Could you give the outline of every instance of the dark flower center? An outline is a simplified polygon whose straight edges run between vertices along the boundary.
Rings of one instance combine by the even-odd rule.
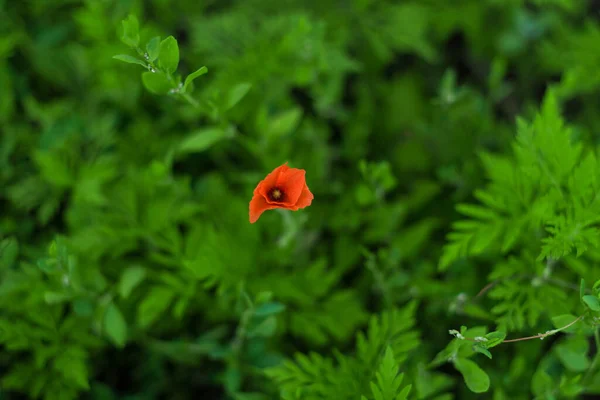
[[[268,196],[271,201],[282,201],[284,195],[283,191],[279,188],[275,187],[276,188],[273,188],[269,191]]]

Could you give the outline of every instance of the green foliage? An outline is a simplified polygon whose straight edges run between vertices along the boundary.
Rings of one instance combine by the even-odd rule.
[[[278,0],[211,1],[67,0],[0,1],[0,399],[188,399],[191,393],[227,400],[407,399],[440,400],[485,398],[519,400],[593,397],[600,395],[600,212],[598,172],[600,31],[595,1],[537,0],[384,1]],[[270,210],[255,224],[248,223],[248,203],[258,182],[283,162],[306,171],[307,183],[315,197],[311,206],[299,211]]]
[[[398,367],[402,365],[410,351],[418,347],[420,343],[417,332],[410,329],[414,326],[415,302],[401,310],[392,310],[371,318],[367,332],[358,334],[354,356],[346,356],[335,350],[334,357],[325,358],[317,353],[312,353],[308,356],[297,353],[293,361],[286,361],[282,365],[266,370],[268,376],[278,383],[281,389],[281,397],[285,399],[327,399],[335,397],[341,400],[355,398],[357,393],[371,393],[366,398],[375,400],[398,399],[406,399],[412,385],[402,386],[403,374],[398,375]]]

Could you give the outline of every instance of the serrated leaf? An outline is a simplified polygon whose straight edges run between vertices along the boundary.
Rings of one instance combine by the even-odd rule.
[[[135,287],[139,285],[142,282],[146,275],[146,271],[144,267],[137,266],[126,268],[122,273],[118,288],[120,296],[123,298],[127,298]]]
[[[582,301],[587,305],[587,307],[593,311],[600,311],[600,303],[599,299],[595,296],[591,295],[586,295],[582,297]]]
[[[401,385],[404,375],[399,373],[398,363],[396,362],[392,348],[388,346],[386,349],[383,359],[380,363],[375,375],[376,379],[375,381],[370,382],[370,386],[374,400],[402,400],[406,399],[411,389],[411,385],[409,385],[400,390]]]
[[[179,60],[179,50],[177,40],[172,36],[170,36],[160,42],[159,50],[158,61],[159,66],[165,70],[169,75],[176,71],[178,66]]]
[[[458,358],[454,360],[454,365],[458,371],[462,374],[467,387],[474,393],[483,393],[488,391],[490,385],[490,381],[487,373],[480,368],[476,363],[468,359],[462,358]]]
[[[170,90],[174,88],[170,82],[165,74],[160,71],[152,72],[149,71],[142,73],[142,81],[147,90],[155,94],[167,94]]]
[[[146,46],[146,53],[147,51],[149,61],[153,62],[159,57],[160,51],[160,38],[161,37],[157,36],[149,40]]]
[[[127,324],[119,308],[113,303],[111,303],[106,310],[103,321],[104,331],[109,339],[118,347],[123,347],[127,338]]]
[[[193,81],[200,76],[204,75],[209,71],[205,65],[194,72],[188,75],[185,80],[184,82],[183,91],[187,92],[189,86],[192,85]]]
[[[140,65],[144,67],[147,67],[147,65],[144,61],[129,55],[121,54],[111,57],[114,59],[122,61],[127,63]]]

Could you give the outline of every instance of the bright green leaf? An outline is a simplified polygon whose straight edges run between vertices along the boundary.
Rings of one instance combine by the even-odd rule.
[[[196,78],[205,74],[209,71],[205,65],[194,72],[188,75],[185,80],[184,82],[183,91],[187,92],[188,88],[193,82]]]
[[[600,303],[599,299],[595,296],[591,295],[586,295],[582,297],[583,302],[593,311],[600,311]]]
[[[144,67],[147,67],[147,65],[144,61],[129,55],[119,54],[121,55],[117,55],[113,56],[113,59],[116,59],[127,63],[140,65]]]
[[[72,296],[70,294],[64,293],[48,291],[44,293],[44,298],[45,302],[49,304],[53,304],[62,303],[71,299]]]
[[[475,352],[477,352],[483,354],[490,359],[492,359],[492,356],[490,352],[484,347],[480,344],[476,344],[472,347]]]
[[[149,61],[153,62],[159,57],[160,51],[160,37],[156,36],[149,40],[146,46],[146,53],[147,51]]]
[[[157,286],[151,289],[138,308],[137,317],[137,322],[142,328],[146,328],[156,321],[164,312],[168,308],[172,301],[175,293],[169,288]]]
[[[181,141],[178,147],[178,151],[181,153],[190,153],[201,152],[208,149],[215,144],[223,139],[230,138],[231,134],[219,127],[212,127],[203,129],[189,135]]]
[[[578,318],[571,314],[564,314],[558,316],[552,317],[552,322],[555,328],[559,329],[564,327],[568,325]],[[576,332],[580,328],[575,324],[562,331],[566,333],[572,333]]]
[[[261,305],[254,310],[254,315],[257,316],[266,316],[270,315],[277,314],[285,310],[285,305],[280,303],[274,302],[269,302],[271,303],[266,303]]]
[[[174,87],[170,82],[165,74],[160,71],[152,72],[149,71],[142,73],[142,80],[144,85],[149,92],[156,94],[166,94]]]
[[[230,109],[240,102],[248,93],[252,86],[250,83],[242,83],[235,86],[228,92],[226,97],[224,106],[226,110]]]
[[[272,336],[275,332],[277,325],[277,321],[275,316],[269,316],[253,328],[248,330],[248,337],[268,337]]]
[[[495,331],[489,333],[484,336],[487,340],[487,341],[483,343],[486,348],[492,348],[502,343],[506,336],[506,332]]]
[[[134,47],[138,46],[140,40],[139,29],[139,23],[137,19],[134,15],[129,15],[128,18],[122,21],[122,32],[121,39],[124,43],[130,47]]]
[[[136,287],[142,282],[146,275],[146,271],[143,267],[137,266],[127,268],[123,272],[119,284],[119,293],[122,298],[127,298],[135,287]]]
[[[165,70],[169,75],[176,71],[179,63],[179,50],[177,40],[172,36],[170,36],[160,42],[159,50],[158,59],[159,66]]]
[[[127,324],[119,308],[112,302],[108,307],[105,313],[103,322],[104,330],[109,339],[118,347],[123,347],[127,338]]]
[[[273,118],[268,127],[268,132],[271,137],[276,138],[286,135],[292,132],[296,127],[300,121],[302,115],[302,111],[298,108],[294,108],[280,114]]]
[[[462,375],[468,388],[475,393],[483,393],[488,391],[490,384],[489,376],[474,362],[468,359],[462,358],[458,358],[453,361],[456,368]]]

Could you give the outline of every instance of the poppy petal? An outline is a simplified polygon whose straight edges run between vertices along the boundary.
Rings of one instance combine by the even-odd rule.
[[[278,206],[274,205],[268,204],[264,197],[259,193],[255,193],[249,205],[249,217],[250,223],[255,223],[259,218],[264,211],[271,209],[278,208]]]
[[[306,171],[302,169],[289,168],[291,169],[281,173],[278,180],[277,185],[282,188],[282,189],[285,194],[284,204],[291,205],[295,205],[297,202],[301,194],[306,183],[305,177]]]
[[[307,185],[305,184],[301,194],[296,204],[295,205],[294,210],[296,210],[307,207],[307,206],[311,205],[312,201],[314,198],[314,196],[310,191]]]
[[[287,163],[286,163],[276,168],[263,179],[258,185],[254,193],[258,192],[262,194],[264,198],[268,198],[268,193],[272,188],[276,186],[279,180],[280,175],[284,173],[291,168],[287,166]]]

